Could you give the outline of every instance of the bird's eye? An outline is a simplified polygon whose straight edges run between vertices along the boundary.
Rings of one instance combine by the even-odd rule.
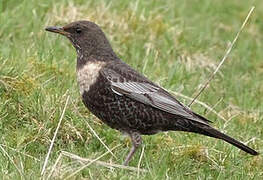
[[[82,31],[80,28],[76,28],[75,32],[76,30],[76,33],[80,34]]]

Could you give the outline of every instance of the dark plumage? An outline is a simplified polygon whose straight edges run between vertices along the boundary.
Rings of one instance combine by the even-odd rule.
[[[183,105],[165,90],[149,80],[145,77],[137,72],[117,57],[103,32],[95,23],[87,21],[77,21],[62,27],[47,27],[46,30],[64,35],[69,39],[75,48],[78,56],[77,61],[77,76],[80,89],[80,93],[84,104],[90,111],[110,127],[126,133],[130,136],[133,144],[132,148],[123,164],[127,165],[135,151],[141,143],[141,134],[146,135],[154,134],[161,131],[184,131],[197,133],[216,138],[221,139],[231,144],[252,155],[257,155],[257,152],[240,142],[220,132],[209,125],[209,121],[203,117],[193,112],[187,107]]]

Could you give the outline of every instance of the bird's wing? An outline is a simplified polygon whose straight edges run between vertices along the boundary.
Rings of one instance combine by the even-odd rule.
[[[147,83],[146,78],[136,73],[134,73],[140,76],[144,81],[133,81],[125,78],[121,73],[111,69],[107,68],[102,70],[102,75],[110,82],[112,91],[117,94],[121,96],[126,96],[130,98],[159,109],[172,114],[186,118],[190,120],[196,121],[203,124],[208,125],[208,122],[211,122],[201,116],[196,114],[182,104],[166,91],[160,87],[154,84],[149,81]],[[138,78],[138,76],[135,77]]]

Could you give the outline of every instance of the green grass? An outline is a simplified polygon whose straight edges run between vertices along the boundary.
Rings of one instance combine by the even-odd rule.
[[[5,0],[0,2],[0,146],[0,179],[41,179],[40,173],[49,147],[68,95],[70,99],[49,160],[44,178],[46,178],[59,155],[61,150],[69,152],[85,158],[95,159],[107,151],[90,130],[87,123],[92,127],[110,149],[120,144],[113,152],[118,159],[109,154],[99,160],[121,164],[129,150],[130,142],[119,133],[103,124],[86,110],[80,99],[75,75],[76,53],[67,39],[44,31],[47,25],[63,25],[72,21],[82,19],[94,21],[101,26],[111,42],[116,53],[125,61],[144,74],[170,91],[193,97],[207,78],[213,72],[242,23],[252,5],[257,7],[226,62],[209,86],[198,99],[214,109],[228,121],[223,120],[196,102],[192,107],[193,110],[205,116],[214,122],[213,126],[242,141],[262,153],[263,141],[263,102],[263,50],[263,20],[262,1],[221,1],[217,0],[189,1],[178,0],[156,1],[108,1],[88,1],[82,0],[72,1],[60,0],[62,1]],[[178,132],[168,132],[150,136],[144,136],[144,151],[140,167],[149,171],[145,174],[121,169],[110,169],[92,164],[70,179],[201,179],[263,179],[263,156],[252,157],[221,141],[194,134]],[[64,179],[83,165],[77,161],[64,156],[57,166],[51,179]],[[142,150],[141,148],[129,165],[137,167]],[[190,100],[177,96],[181,101],[188,105]]]

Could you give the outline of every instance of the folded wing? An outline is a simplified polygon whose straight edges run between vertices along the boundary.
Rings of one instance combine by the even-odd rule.
[[[106,68],[102,70],[102,75],[110,82],[112,91],[117,94],[121,96],[126,96],[132,99],[159,109],[166,112],[191,120],[207,125],[209,121],[193,112],[188,108],[183,105],[171,95],[166,91],[160,87],[150,82],[145,81],[145,79],[142,81],[132,81],[124,78],[125,76],[111,69]]]

